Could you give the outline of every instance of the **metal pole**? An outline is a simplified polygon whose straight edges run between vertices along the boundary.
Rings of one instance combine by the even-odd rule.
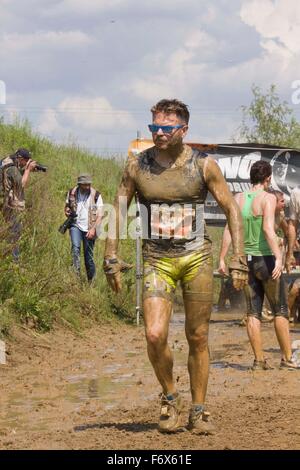
[[[136,210],[136,321],[138,326],[140,322],[141,302],[141,282],[142,278],[141,261],[141,219],[139,199],[137,193],[135,194]]]

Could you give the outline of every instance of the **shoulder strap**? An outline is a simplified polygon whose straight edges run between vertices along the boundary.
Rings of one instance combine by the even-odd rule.
[[[91,202],[92,200],[94,204],[96,204],[98,200],[100,194],[99,191],[95,190],[92,186],[91,188]]]
[[[76,196],[77,186],[76,186],[72,188],[68,191],[68,202],[70,205],[70,197],[75,198],[76,198]]]

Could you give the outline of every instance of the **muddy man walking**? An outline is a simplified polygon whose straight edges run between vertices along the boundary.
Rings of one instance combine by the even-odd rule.
[[[187,428],[196,433],[213,433],[214,426],[205,407],[205,400],[209,371],[208,333],[213,299],[213,271],[211,242],[206,232],[203,206],[209,190],[226,215],[233,242],[233,254],[229,267],[236,289],[242,289],[247,282],[248,270],[244,254],[242,218],[239,209],[218,166],[212,157],[183,143],[184,138],[188,132],[189,110],[185,104],[175,99],[163,99],[152,107],[152,123],[149,127],[155,145],[136,156],[129,157],[115,199],[116,229],[117,234],[124,218],[119,212],[120,201],[125,197],[129,206],[136,192],[142,206],[143,227],[149,232],[143,235],[143,309],[148,355],[157,378],[162,388],[160,415],[158,427],[161,432],[173,432],[182,426],[182,397],[176,389],[173,374],[173,358],[168,343],[169,322],[171,317],[173,293],[179,280],[182,288],[186,320],[185,330],[189,348],[188,367],[192,400]],[[121,272],[124,265],[118,254],[118,237],[110,235],[107,239],[104,260],[104,270],[110,285],[116,293],[121,290]]]

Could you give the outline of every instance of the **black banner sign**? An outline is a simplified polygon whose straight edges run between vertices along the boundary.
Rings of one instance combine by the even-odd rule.
[[[247,191],[251,187],[250,182],[250,168],[255,161],[262,160],[269,161],[272,167],[272,177],[271,184],[272,188],[283,192],[285,197],[286,203],[288,204],[291,190],[300,184],[300,150],[261,144],[234,144],[206,145],[192,143],[191,146],[205,151],[213,156],[218,163],[232,193]],[[205,205],[205,218],[208,225],[224,225],[226,220],[223,212],[209,192]]]

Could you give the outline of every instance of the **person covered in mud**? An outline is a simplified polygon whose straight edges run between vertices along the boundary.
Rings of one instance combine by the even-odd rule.
[[[282,275],[282,269],[283,265],[282,256],[275,231],[275,218],[277,201],[275,195],[267,192],[271,179],[272,167],[268,162],[260,160],[254,163],[251,168],[250,173],[251,190],[243,193],[238,193],[235,197],[241,209],[243,218],[245,239],[245,249],[249,270],[249,283],[244,289],[247,305],[247,330],[249,338],[255,357],[252,370],[267,370],[272,368],[264,358],[261,336],[261,326],[263,302],[265,295],[269,301],[274,320],[275,329],[282,355],[280,368],[296,369],[300,367],[292,359],[292,352],[290,342],[288,311],[284,281]],[[219,272],[226,271],[225,258],[231,242],[231,236],[227,226],[223,235],[220,257]]]
[[[148,355],[157,378],[162,388],[160,416],[158,428],[162,432],[174,432],[181,426],[182,400],[174,382],[172,353],[168,344],[168,335],[173,297],[177,282],[181,282],[186,318],[185,329],[189,348],[188,365],[192,402],[189,414],[188,429],[196,433],[213,433],[213,425],[208,419],[209,413],[204,409],[209,369],[208,333],[213,299],[213,271],[211,242],[205,228],[203,205],[209,190],[226,214],[233,241],[233,255],[228,266],[236,289],[242,289],[247,282],[248,270],[244,254],[242,221],[239,209],[217,164],[212,157],[183,143],[184,138],[188,132],[189,110],[185,104],[175,99],[163,99],[151,108],[153,120],[149,127],[155,145],[136,156],[129,157],[115,200],[115,209],[117,216],[116,233],[119,233],[119,226],[122,222],[119,218],[121,198],[127,198],[127,208],[136,192],[139,198],[143,223],[143,309]],[[106,242],[104,268],[109,284],[116,293],[121,289],[120,273],[124,266],[118,255],[118,237],[110,234]]]
[[[296,187],[291,191],[290,198],[289,208],[290,214],[289,213],[288,236],[288,246],[285,265],[288,273],[291,271],[291,268],[296,266],[296,263],[294,255],[294,250],[297,245],[297,230],[299,225],[300,217],[300,188]]]
[[[276,195],[275,224],[274,228],[277,236],[277,242],[282,254],[282,261],[284,266],[285,261],[286,249],[286,241],[288,238],[288,222],[285,215],[284,211],[285,207],[285,201],[283,192],[276,190],[272,188],[268,188],[267,192]],[[274,320],[270,306],[269,301],[265,295],[262,313],[262,322],[270,322]]]

